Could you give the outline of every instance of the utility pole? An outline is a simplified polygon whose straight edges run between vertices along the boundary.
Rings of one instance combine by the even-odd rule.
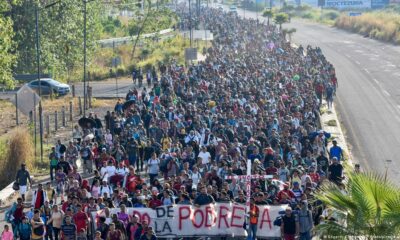
[[[37,77],[39,84],[39,125],[40,145],[40,158],[42,163],[43,161],[43,123],[42,116],[43,108],[42,110],[41,91],[41,87],[40,66],[40,42],[39,21],[39,10],[40,10],[39,6],[39,2],[38,2],[35,9],[35,20],[36,40],[36,47],[37,67]],[[51,7],[60,2],[61,1],[57,1],[44,6],[45,9]],[[36,147],[36,133],[35,135],[35,149]],[[36,131],[36,120],[35,122],[35,133]]]
[[[86,76],[86,66],[87,62],[86,53],[86,42],[87,28],[86,24],[87,20],[87,0],[83,0],[84,6],[84,45],[84,59],[83,74],[84,88],[83,86],[84,92],[84,104],[83,113],[84,117],[86,116],[87,102]]]
[[[41,152],[40,153],[41,157],[41,161],[43,161],[43,144],[42,119],[42,115],[41,94],[41,88],[40,67],[40,43],[39,38],[40,40],[39,33],[39,3],[37,3],[35,10],[35,16],[36,42],[36,47],[37,67],[37,78],[39,82],[39,128]],[[35,154],[36,152],[36,141],[37,143],[36,134],[36,111],[34,111],[35,116],[34,117],[35,121],[34,119],[35,145]],[[36,100],[34,95],[34,102]],[[36,158],[36,153],[35,156]]]
[[[193,35],[192,28],[192,19],[191,4],[191,0],[189,0],[189,22],[190,38],[190,48],[192,48],[192,37],[193,39],[192,33]]]

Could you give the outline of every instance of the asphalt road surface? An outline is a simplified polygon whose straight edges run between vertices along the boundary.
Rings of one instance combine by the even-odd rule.
[[[336,69],[339,85],[335,102],[339,114],[339,118],[342,122],[354,161],[360,163],[362,169],[375,171],[382,174],[387,171],[388,178],[395,182],[400,178],[400,172],[397,167],[400,163],[400,67],[400,47],[370,39],[357,34],[350,33],[336,28],[300,20],[293,20],[288,24],[283,24],[284,28],[296,28],[297,30],[291,39],[297,44],[319,46],[329,61],[333,64]],[[256,13],[246,11],[245,18],[256,18]],[[237,13],[243,17],[244,13],[241,8]],[[264,19],[259,16],[260,22]]]

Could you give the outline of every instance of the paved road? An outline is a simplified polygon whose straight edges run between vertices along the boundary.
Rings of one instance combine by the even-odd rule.
[[[292,40],[297,44],[319,46],[327,58],[335,66],[339,82],[339,88],[337,94],[336,105],[349,142],[354,161],[360,163],[363,169],[373,170],[384,174],[388,167],[388,178],[395,180],[400,179],[400,172],[397,167],[400,163],[400,130],[399,126],[400,120],[400,47],[384,43],[331,27],[299,20],[294,20],[289,24],[284,24],[284,28],[297,28]],[[246,11],[246,17],[256,18],[256,14]],[[243,10],[239,10],[239,15],[243,16]]]
[[[105,81],[101,81],[87,82],[92,87],[93,97],[98,98],[109,98],[124,97],[130,88],[134,87],[132,80],[126,77],[122,77],[124,78],[119,78],[117,82],[114,80]],[[6,92],[0,92],[0,99],[6,100],[9,99],[13,99],[16,91],[10,91]],[[76,96],[83,96],[83,84],[84,83],[80,82],[75,84]],[[147,83],[142,86],[147,87]]]

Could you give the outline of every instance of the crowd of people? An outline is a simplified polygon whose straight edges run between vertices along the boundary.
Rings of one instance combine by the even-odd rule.
[[[20,185],[21,198],[5,214],[12,228],[4,231],[20,239],[93,239],[114,240],[121,239],[134,240],[157,239],[153,229],[147,222],[127,214],[127,208],[156,208],[160,206],[179,204],[189,204],[199,206],[220,202],[247,203],[245,182],[231,177],[246,174],[246,160],[251,159],[251,174],[272,175],[272,179],[252,179],[251,186],[250,226],[257,226],[257,206],[287,204],[286,212],[276,224],[281,226],[283,239],[311,239],[313,226],[335,218],[312,194],[324,184],[330,181],[342,187],[343,169],[341,163],[344,159],[341,148],[335,141],[329,150],[327,133],[319,129],[319,113],[323,96],[331,101],[337,86],[334,67],[326,60],[319,48],[292,48],[275,26],[267,26],[255,20],[246,19],[214,9],[208,9],[202,13],[208,27],[214,34],[213,46],[206,50],[207,56],[206,61],[186,67],[173,63],[160,64],[157,70],[148,71],[148,89],[132,88],[127,94],[125,100],[119,99],[113,111],[106,112],[104,117],[91,114],[75,127],[71,141],[64,144],[59,140],[49,155],[50,181],[34,190],[29,212],[25,212],[26,187],[30,182],[29,172],[22,165],[16,180]],[[93,223],[90,214],[103,208],[106,214]],[[249,239],[256,239],[257,227],[249,227]],[[181,13],[183,27],[188,17],[188,13]],[[110,208],[119,208],[118,214],[110,214]],[[83,174],[78,171],[80,158]]]

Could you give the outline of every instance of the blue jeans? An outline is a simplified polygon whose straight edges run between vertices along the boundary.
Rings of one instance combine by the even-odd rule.
[[[248,235],[247,240],[255,240],[256,238],[257,228],[257,224],[250,224],[248,231]]]
[[[131,166],[135,166],[136,160],[137,159],[135,154],[131,154],[133,155],[128,155],[128,159],[129,163]]]
[[[312,239],[311,234],[311,232],[309,231],[306,232],[298,234],[300,235],[300,238],[298,239],[303,240],[310,240]]]

